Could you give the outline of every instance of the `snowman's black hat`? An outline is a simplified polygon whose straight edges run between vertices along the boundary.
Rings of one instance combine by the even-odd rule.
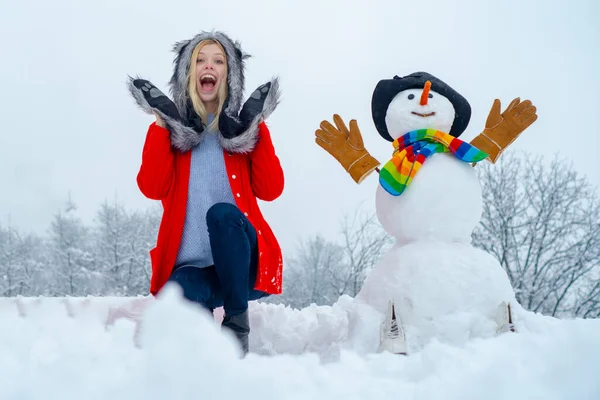
[[[445,83],[431,74],[424,72],[416,72],[404,77],[395,76],[393,79],[386,79],[379,81],[373,93],[372,100],[372,117],[377,130],[383,138],[391,142],[393,140],[388,131],[385,119],[389,105],[397,94],[405,90],[424,88],[426,82],[431,81],[431,90],[445,97],[453,104],[455,111],[455,118],[449,134],[455,137],[459,137],[465,130],[470,120],[471,114],[471,107],[467,100],[457,92]]]

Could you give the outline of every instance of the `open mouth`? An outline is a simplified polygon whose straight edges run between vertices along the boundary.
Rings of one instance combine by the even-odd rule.
[[[418,113],[413,111],[412,114],[422,117],[429,117],[435,115],[435,112],[427,113],[428,114]]]
[[[201,88],[203,92],[211,92],[215,89],[217,80],[215,76],[207,74],[207,75],[202,76],[200,79]]]

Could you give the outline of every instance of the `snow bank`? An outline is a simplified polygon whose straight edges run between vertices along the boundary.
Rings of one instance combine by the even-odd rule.
[[[378,323],[378,318],[349,297],[342,297],[334,307],[311,307],[301,310],[292,310],[280,305],[252,303],[252,353],[240,361],[232,337],[219,333],[219,314],[214,318],[192,305],[182,302],[174,287],[159,299],[141,298],[25,299],[0,299],[0,306],[0,399],[249,399],[478,399],[560,399],[565,398],[600,399],[600,384],[596,374],[600,364],[600,320],[581,320],[563,321],[526,313],[521,333],[469,341],[463,346],[454,346],[433,340],[421,351],[407,357],[368,353],[376,329],[366,328]],[[136,320],[144,323],[136,333]],[[115,318],[120,313],[128,318]]]

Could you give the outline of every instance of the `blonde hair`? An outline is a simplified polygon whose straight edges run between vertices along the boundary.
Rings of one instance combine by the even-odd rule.
[[[209,129],[218,130],[219,116],[222,110],[227,94],[228,89],[227,84],[227,55],[222,45],[214,40],[211,39],[202,41],[197,45],[192,53],[190,61],[190,66],[187,77],[187,86],[188,94],[191,100],[194,111],[198,114],[206,126],[208,119],[207,110],[197,92],[196,75],[196,60],[201,49],[207,45],[214,44],[218,46],[223,53],[225,58],[225,75],[221,81],[217,94],[218,105],[215,117],[213,121],[208,127]]]

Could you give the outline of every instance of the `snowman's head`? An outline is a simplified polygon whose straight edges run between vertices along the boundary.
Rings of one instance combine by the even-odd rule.
[[[465,130],[470,119],[471,111],[470,105],[462,96],[440,80],[428,73],[418,72],[402,78],[397,76],[392,79],[380,81],[374,91],[372,102],[372,112],[375,125],[382,137],[391,141],[411,131],[418,129],[437,129],[457,137]]]
[[[389,135],[394,139],[398,138],[408,132],[419,129],[433,129],[440,130],[444,132],[450,132],[455,116],[454,106],[446,97],[434,91],[430,90],[430,81],[427,81],[423,89],[409,89],[399,92],[393,99],[389,105],[386,114],[385,121]]]

